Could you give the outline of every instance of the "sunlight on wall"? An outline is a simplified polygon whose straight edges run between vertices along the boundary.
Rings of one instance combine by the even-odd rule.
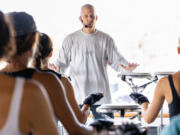
[[[80,7],[86,3],[90,3],[94,5],[96,9],[97,14],[99,18],[97,22],[97,28],[111,35],[114,39],[118,48],[123,55],[130,61],[134,62],[138,62],[140,65],[137,71],[148,71],[146,72],[161,70],[178,70],[179,64],[175,61],[179,59],[176,52],[176,48],[178,44],[178,37],[180,34],[180,15],[179,0],[171,1],[169,0],[165,1],[161,0],[157,1],[153,0],[116,0],[110,1],[98,0],[75,0],[77,1],[70,0],[66,0],[62,1],[56,0],[49,1],[39,0],[37,1],[33,0],[29,1],[19,0],[13,1],[7,0],[1,3],[1,10],[5,12],[16,11],[25,11],[33,15],[36,21],[39,31],[44,32],[50,35],[53,40],[55,49],[54,56],[58,56],[58,51],[65,36],[74,31],[81,28],[81,24],[78,19],[80,12]]]

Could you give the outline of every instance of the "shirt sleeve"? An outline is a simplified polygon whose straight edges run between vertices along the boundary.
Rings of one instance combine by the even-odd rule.
[[[60,68],[60,72],[63,73],[65,72],[69,65],[71,60],[71,49],[72,43],[69,37],[66,37],[63,42],[62,45],[61,50],[60,48],[59,56],[55,62],[55,64],[54,62],[55,66],[59,66]]]
[[[120,66],[121,64],[124,65],[128,65],[128,61],[119,53],[117,47],[115,45],[114,41],[110,36],[107,41],[107,46],[106,51],[107,61],[110,66],[115,70],[118,72],[126,72],[126,70],[125,70]]]

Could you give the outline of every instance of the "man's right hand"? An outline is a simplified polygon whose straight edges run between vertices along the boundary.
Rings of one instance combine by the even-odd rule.
[[[104,95],[103,93],[93,93],[89,95],[88,95],[83,102],[83,104],[86,104],[90,106],[97,102],[98,101],[105,96]]]
[[[132,92],[129,96],[137,103],[141,105],[142,103],[147,102],[149,103],[149,101],[147,97],[142,94],[141,94],[137,92]]]

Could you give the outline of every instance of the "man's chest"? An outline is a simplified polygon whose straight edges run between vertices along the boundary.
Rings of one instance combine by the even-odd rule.
[[[96,39],[86,39],[76,40],[76,42],[73,42],[73,47],[72,45],[71,52],[73,53],[84,54],[89,55],[89,54],[93,55],[97,55],[101,54],[102,55],[104,54],[106,49],[106,45],[104,41],[102,39],[98,39],[94,38]]]

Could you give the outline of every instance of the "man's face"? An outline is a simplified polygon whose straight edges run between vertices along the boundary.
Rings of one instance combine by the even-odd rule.
[[[94,9],[86,7],[85,6],[82,10],[81,19],[83,20],[83,24],[86,25],[88,25],[88,28],[92,29],[90,28],[95,28],[95,23],[97,19],[96,15],[95,17]]]

